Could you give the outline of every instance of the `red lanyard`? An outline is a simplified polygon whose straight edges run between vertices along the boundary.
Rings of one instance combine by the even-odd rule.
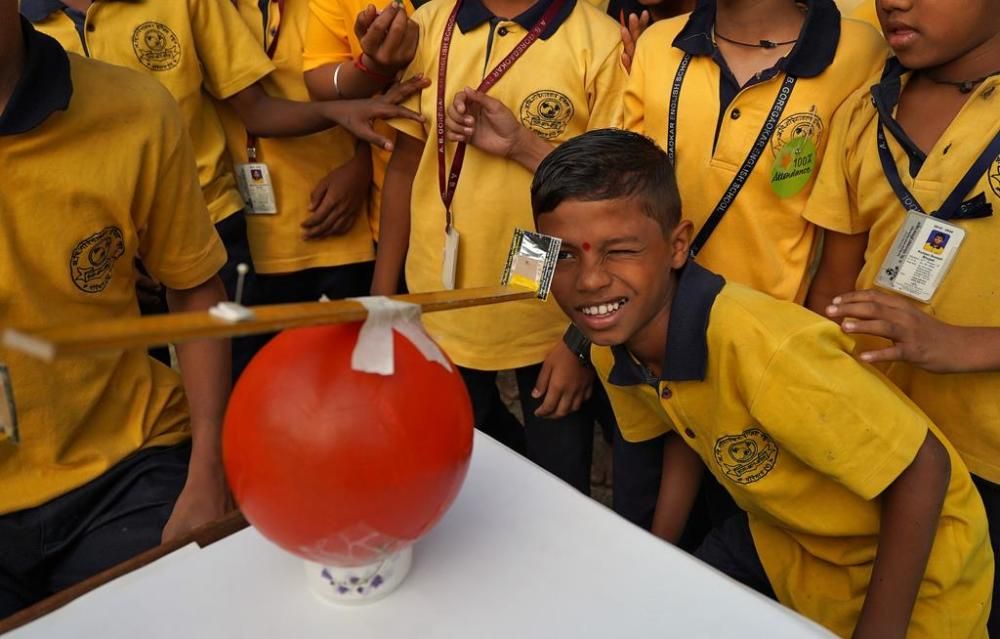
[[[281,23],[285,18],[284,9],[285,0],[271,0],[278,6],[279,16],[279,20],[278,24],[273,30],[271,43],[265,50],[268,57],[272,60],[276,52],[278,41],[280,35]],[[256,147],[257,137],[248,132],[247,137],[247,153],[249,162],[256,162]],[[268,15],[264,16],[265,20],[265,29],[264,36],[265,42],[267,35],[267,25],[270,21],[269,16],[270,12],[268,8]]]
[[[460,174],[462,170],[466,148],[466,143],[458,143],[450,172],[446,172],[445,119],[445,86],[448,59],[458,12],[463,0],[456,0],[455,5],[445,25],[440,51],[437,93],[437,144],[439,186],[446,213],[446,228],[451,228],[453,222],[451,207]],[[524,53],[540,36],[565,4],[567,0],[554,0],[536,23],[513,49],[482,81],[478,87],[478,91],[486,92],[498,82]]]

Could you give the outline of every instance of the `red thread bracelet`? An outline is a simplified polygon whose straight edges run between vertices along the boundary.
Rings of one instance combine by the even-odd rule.
[[[353,62],[354,65],[358,70],[372,78],[383,81],[390,81],[394,79],[394,76],[382,74],[371,69],[363,63],[363,54],[357,57]]]

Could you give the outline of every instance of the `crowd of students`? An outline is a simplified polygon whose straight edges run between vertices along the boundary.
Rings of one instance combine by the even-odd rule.
[[[993,280],[1000,176],[1000,5],[997,0],[875,0],[840,9],[830,0],[661,0],[430,0],[416,8],[407,0],[378,7],[356,0],[19,0],[0,0],[0,158],[6,180],[0,191],[0,324],[24,329],[149,313],[204,310],[242,290],[244,305],[496,285],[515,228],[535,228],[564,240],[550,299],[434,314],[424,325],[460,369],[472,400],[477,427],[587,493],[595,419],[613,435],[615,511],[844,637],[983,637],[993,628],[994,558],[1000,538],[1000,300]],[[0,373],[20,423],[21,441],[0,440],[0,618],[148,548],[220,517],[232,507],[221,468],[219,431],[231,383],[270,336],[178,344],[173,369],[168,354],[140,351],[44,364],[0,347]],[[499,371],[514,371],[524,418],[515,418],[496,386]]]

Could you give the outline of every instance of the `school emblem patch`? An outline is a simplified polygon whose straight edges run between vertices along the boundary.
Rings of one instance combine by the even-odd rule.
[[[78,243],[72,252],[70,260],[70,275],[77,288],[86,293],[97,293],[105,289],[111,280],[114,264],[125,252],[125,245],[122,231],[116,227],[107,227]]]
[[[996,197],[1000,198],[1000,156],[998,156],[991,165],[988,176],[988,182],[991,189]]]
[[[771,172],[771,187],[777,196],[784,198],[796,195],[808,184],[817,165],[817,151],[823,128],[822,119],[817,115],[815,106],[808,112],[796,113],[782,120],[777,126],[771,140],[771,147],[775,157]]]
[[[181,50],[178,38],[174,32],[164,24],[150,21],[141,24],[134,30],[132,38],[132,46],[139,61],[146,67],[153,71],[167,71],[176,67],[179,63],[181,56]]]
[[[778,447],[769,436],[758,428],[750,428],[737,435],[723,437],[717,440],[714,450],[715,459],[722,470],[729,479],[744,485],[756,482],[766,476],[775,466],[778,455]]]
[[[563,94],[553,91],[543,90],[531,94],[522,103],[520,110],[521,123],[544,139],[552,139],[564,133],[574,114],[574,108],[572,102]]]

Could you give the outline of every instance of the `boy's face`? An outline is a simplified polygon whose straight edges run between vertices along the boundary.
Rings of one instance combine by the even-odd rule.
[[[933,68],[958,59],[996,35],[1000,28],[1000,0],[876,0],[877,13],[888,43],[904,66],[911,69]]]
[[[563,239],[560,260],[553,279],[552,291],[561,307],[574,324],[594,343],[600,345],[624,344],[638,335],[659,315],[665,313],[673,288],[672,270],[684,265],[691,237],[691,222],[683,221],[665,238],[658,223],[644,213],[637,202],[629,198],[589,202],[564,201],[553,211],[537,217],[539,232]]]

